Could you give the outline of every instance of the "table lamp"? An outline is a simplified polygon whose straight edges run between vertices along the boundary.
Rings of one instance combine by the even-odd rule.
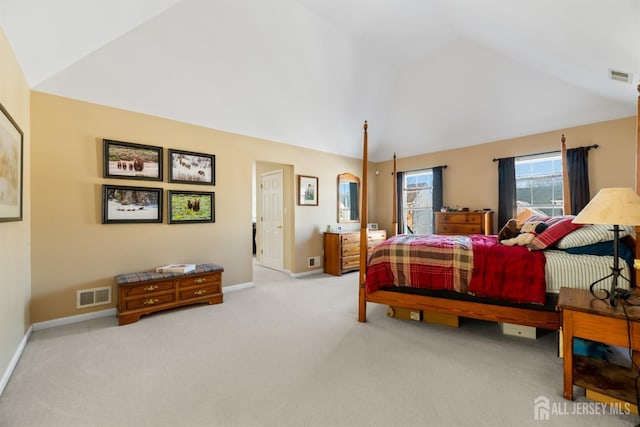
[[[617,287],[619,278],[629,281],[630,280],[620,274],[622,269],[619,265],[618,249],[619,241],[620,225],[640,225],[640,198],[632,188],[603,188],[596,195],[579,213],[572,222],[579,224],[604,224],[613,226],[614,248],[613,254],[614,258],[614,263],[611,274],[591,284],[590,289],[593,296],[601,300],[609,300],[611,306],[615,307],[619,298],[626,299],[630,294],[629,290]],[[595,288],[597,284],[611,278],[611,284],[609,289],[597,289],[604,292],[604,297],[597,294]]]

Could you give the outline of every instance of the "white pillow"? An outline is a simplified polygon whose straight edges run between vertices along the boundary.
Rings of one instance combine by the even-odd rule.
[[[610,241],[614,240],[613,225],[604,225],[596,224],[594,225],[585,225],[578,229],[571,232],[558,241],[556,245],[557,249],[568,249],[570,248],[584,246],[601,242]],[[619,236],[621,238],[626,236],[635,232],[635,226],[621,225]]]

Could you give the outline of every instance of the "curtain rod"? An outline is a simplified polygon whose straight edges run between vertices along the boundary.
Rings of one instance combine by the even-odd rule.
[[[538,155],[544,155],[549,154],[558,153],[561,151],[559,150],[554,150],[552,151],[544,152],[525,155],[511,156],[514,157],[524,157]],[[600,148],[599,147],[598,143],[593,145],[582,147],[575,147],[578,148],[587,148],[587,150]],[[495,162],[504,159],[511,158],[509,157],[505,157],[503,158],[493,158],[492,162]]]
[[[439,166],[435,166],[423,168],[413,170],[409,171],[396,171],[399,172],[411,172],[417,170],[428,169],[432,169],[437,167],[441,167],[441,168],[445,169],[449,166],[445,165],[441,165]],[[394,174],[392,170],[391,175],[393,175]]]

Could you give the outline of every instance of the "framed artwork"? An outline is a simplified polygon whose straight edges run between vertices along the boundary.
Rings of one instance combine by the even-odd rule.
[[[176,191],[168,190],[168,221],[170,224],[185,223],[211,223],[215,222],[215,192],[183,191]]]
[[[163,151],[162,147],[152,146],[126,142],[103,139],[103,144],[104,178],[110,178],[161,181],[163,180]]]
[[[318,206],[318,178],[309,176],[298,175],[298,191],[299,195],[298,200],[298,205]]]
[[[162,188],[137,187],[109,185],[103,185],[103,203],[102,224],[123,223],[162,223],[162,202],[163,192]]]
[[[172,149],[169,149],[169,182],[208,185],[215,185],[215,155],[206,154]]]
[[[2,113],[0,116],[0,222],[22,221],[23,211],[23,133],[17,124],[4,107],[0,104],[0,109]]]

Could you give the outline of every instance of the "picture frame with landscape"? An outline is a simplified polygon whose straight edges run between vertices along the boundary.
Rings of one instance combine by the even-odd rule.
[[[168,181],[174,183],[181,183],[207,185],[215,185],[215,155],[174,149],[168,149],[168,163],[169,177]]]
[[[102,195],[103,203],[102,224],[127,223],[162,223],[162,214],[163,192],[162,188],[140,187],[109,185],[103,185]]]
[[[169,190],[167,198],[168,208],[168,224],[191,223],[215,223],[215,192],[181,191]]]
[[[103,139],[103,160],[104,178],[110,178],[140,180],[163,181],[163,148],[161,147],[107,139]]]
[[[5,108],[0,103],[0,215],[0,222],[22,221],[23,217],[23,132]]]

